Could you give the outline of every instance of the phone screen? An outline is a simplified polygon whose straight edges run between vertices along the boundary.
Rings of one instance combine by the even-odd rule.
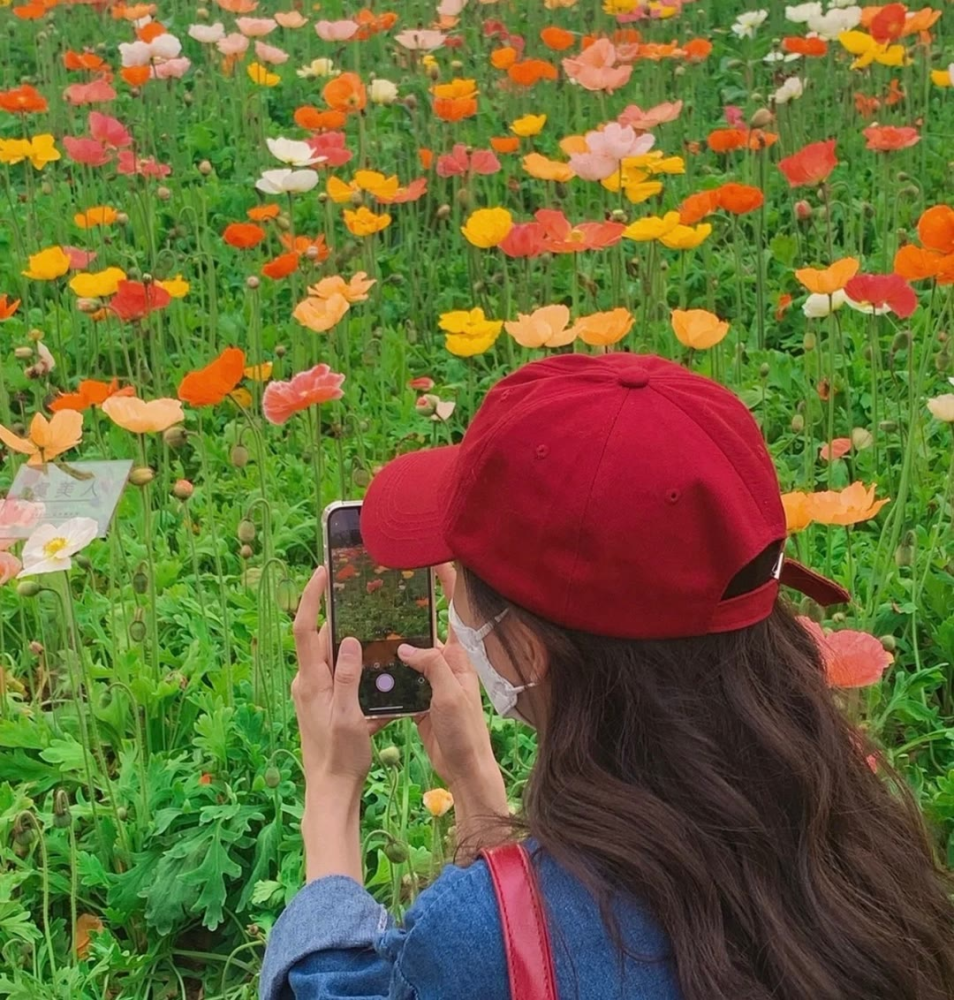
[[[342,639],[351,635],[362,643],[364,666],[359,689],[359,700],[365,716],[415,714],[428,711],[432,690],[424,677],[401,662],[397,655],[397,647],[402,643],[423,647],[434,645],[432,576],[429,568],[402,571],[386,568],[375,563],[363,545],[360,527],[360,505],[332,509],[327,518],[327,537],[331,587],[332,640],[335,659]]]

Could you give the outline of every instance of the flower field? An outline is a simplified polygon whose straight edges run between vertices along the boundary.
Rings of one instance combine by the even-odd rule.
[[[301,774],[289,685],[295,671],[289,622],[321,551],[320,512],[332,499],[360,497],[379,465],[402,451],[459,440],[488,386],[523,362],[554,352],[657,352],[731,386],[759,420],[777,463],[790,529],[789,552],[849,587],[854,600],[828,617],[807,598],[800,611],[823,648],[836,698],[882,750],[871,767],[899,771],[920,797],[942,854],[954,863],[954,206],[954,12],[946,5],[861,7],[839,1],[757,5],[736,0],[414,0],[362,8],[357,0],[158,0],[0,0],[0,171],[5,201],[0,237],[0,708],[0,998],[252,998],[267,931],[301,883]],[[453,815],[407,720],[381,733],[363,820],[369,888],[399,911],[453,850]],[[516,805],[534,754],[533,733],[516,723],[492,719],[493,740]]]

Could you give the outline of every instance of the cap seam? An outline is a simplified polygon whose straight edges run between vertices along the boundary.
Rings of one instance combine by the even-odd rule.
[[[630,395],[627,390],[622,396],[617,410],[605,436],[602,448],[594,470],[587,496],[581,510],[580,521],[574,541],[574,556],[572,565],[566,581],[566,590],[562,605],[561,615],[565,615],[571,596],[572,583],[580,556],[578,547],[588,508],[595,486],[609,443],[624,407]]]

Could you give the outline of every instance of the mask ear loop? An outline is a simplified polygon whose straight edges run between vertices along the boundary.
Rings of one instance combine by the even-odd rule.
[[[474,638],[478,640],[483,640],[509,612],[510,608],[505,608],[499,615],[495,616],[492,620],[487,622],[474,632]]]

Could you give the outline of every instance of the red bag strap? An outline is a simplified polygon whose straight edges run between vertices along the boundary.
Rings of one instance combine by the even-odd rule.
[[[479,852],[489,867],[500,912],[512,1000],[558,1000],[548,929],[536,876],[528,852],[521,843],[509,843]]]

